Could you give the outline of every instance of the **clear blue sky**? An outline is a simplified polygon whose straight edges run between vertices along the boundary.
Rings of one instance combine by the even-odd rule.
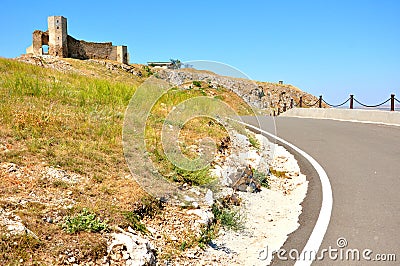
[[[283,80],[315,95],[322,94],[327,101],[336,103],[347,98],[350,93],[355,94],[358,99],[369,104],[377,103],[389,97],[390,93],[395,93],[400,99],[400,0],[325,0],[313,1],[309,0],[237,1],[124,1],[32,1],[2,0],[0,12],[0,57],[15,57],[25,52],[25,48],[31,44],[32,32],[36,29],[47,30],[47,15],[64,15],[68,20],[68,33],[78,39],[101,42],[111,41],[116,45],[127,44],[130,55],[131,62],[142,63],[149,61],[167,61],[171,58],[176,58],[182,61],[199,60],[208,60],[217,61],[231,65],[246,73],[250,78],[263,81],[274,81]]]

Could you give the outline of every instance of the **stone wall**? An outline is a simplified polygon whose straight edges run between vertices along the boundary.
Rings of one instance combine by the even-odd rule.
[[[80,59],[107,59],[117,61],[117,46],[113,46],[111,42],[101,43],[88,42],[80,40],[76,40],[76,39],[68,35],[68,57]]]
[[[45,32],[39,30],[35,30],[32,35],[33,38],[32,45],[26,49],[27,54],[31,54],[42,55],[43,53],[42,45],[48,45],[49,41],[49,35],[47,31]]]

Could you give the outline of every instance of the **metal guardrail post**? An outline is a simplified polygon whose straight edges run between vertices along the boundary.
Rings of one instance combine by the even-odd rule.
[[[299,102],[299,106],[301,109],[302,105],[302,96],[300,96]]]
[[[395,94],[391,94],[391,107],[390,111],[394,111],[395,107]]]
[[[322,95],[320,95],[319,100],[319,108],[322,108]]]
[[[354,97],[354,95],[350,95],[350,109],[353,109]]]

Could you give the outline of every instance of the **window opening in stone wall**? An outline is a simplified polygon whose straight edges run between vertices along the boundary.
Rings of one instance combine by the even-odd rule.
[[[49,52],[49,46],[47,45],[42,45],[43,54],[48,54]]]

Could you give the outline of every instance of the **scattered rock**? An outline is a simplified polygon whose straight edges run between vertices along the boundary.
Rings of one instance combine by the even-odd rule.
[[[218,152],[225,155],[228,151],[229,146],[230,148],[231,141],[229,136],[226,137],[222,139],[218,149]]]
[[[223,195],[222,204],[227,205],[232,204],[235,195],[238,195],[243,212],[243,216],[247,218],[242,231],[237,232],[221,230],[218,238],[213,241],[215,245],[205,250],[211,254],[218,254],[226,259],[227,254],[221,253],[220,248],[226,248],[237,254],[236,259],[237,264],[231,263],[229,265],[268,265],[273,256],[272,252],[278,250],[286,240],[288,234],[296,230],[299,225],[297,221],[302,209],[301,203],[306,194],[307,188],[307,182],[305,176],[300,173],[297,163],[293,156],[282,147],[272,144],[268,144],[265,140],[260,139],[260,143],[263,147],[259,155],[261,159],[257,169],[262,170],[265,174],[269,174],[268,183],[271,189],[263,189],[258,193],[250,193],[239,191],[234,193],[233,189],[224,189],[217,193],[217,198]],[[233,166],[238,160],[234,153],[227,157],[223,169],[228,167],[227,165]],[[266,247],[268,245],[268,260],[262,261],[258,259],[259,251]],[[274,170],[278,169],[293,178],[290,178],[273,176]],[[268,150],[270,154],[264,154],[263,149]],[[249,186],[243,185],[242,191]],[[247,169],[247,179],[250,173]],[[249,247],[248,243],[251,243],[251,250]],[[269,173],[269,167],[273,170]],[[235,145],[234,139],[231,144]],[[250,167],[255,168],[254,164]]]
[[[74,263],[76,260],[76,258],[74,257],[69,257],[68,260],[69,263]]]
[[[253,178],[254,174],[251,165],[247,165],[249,166],[246,166],[241,175],[240,178],[233,183],[232,188],[235,190],[245,192],[257,192],[261,191],[261,186],[258,181]]]
[[[44,178],[47,178],[52,181],[62,181],[68,183],[77,183],[81,178],[79,175],[75,174],[70,174],[68,173],[64,170],[51,166],[43,169],[42,174]]]
[[[233,205],[234,206],[239,206],[241,203],[241,199],[237,193],[233,193],[231,194],[224,196],[226,197],[221,198],[221,202],[224,207],[228,207]]]
[[[187,214],[194,214],[201,218],[199,219],[198,220],[197,218],[196,223],[201,224],[209,224],[213,221],[214,217],[213,213],[207,210],[199,209],[190,209],[192,210],[187,210]]]
[[[62,71],[73,71],[71,64],[65,61],[55,57],[48,55],[39,56],[27,55],[23,55],[21,56],[16,58],[16,60],[27,63],[37,65],[42,67],[56,69]]]
[[[2,167],[6,168],[6,172],[9,173],[15,173],[19,171],[20,171],[20,167],[17,165],[13,163],[10,163],[6,164]]]
[[[204,201],[208,206],[212,206],[214,202],[213,192],[212,192],[209,188],[206,193]]]
[[[195,202],[192,202],[192,206],[193,208],[198,209],[199,207],[199,203]]]
[[[6,234],[11,235],[17,235],[28,234],[38,239],[38,237],[30,230],[23,225],[21,218],[17,215],[16,215],[11,212],[6,212],[4,209],[0,208],[0,226],[4,226],[8,233]]]
[[[121,233],[111,233],[112,240],[108,247],[107,251],[109,255],[110,260],[108,262],[112,265],[120,265],[123,260],[127,263],[123,265],[149,266],[156,265],[155,251],[153,247],[148,240],[147,240],[129,232],[125,232],[124,230],[120,229]]]

